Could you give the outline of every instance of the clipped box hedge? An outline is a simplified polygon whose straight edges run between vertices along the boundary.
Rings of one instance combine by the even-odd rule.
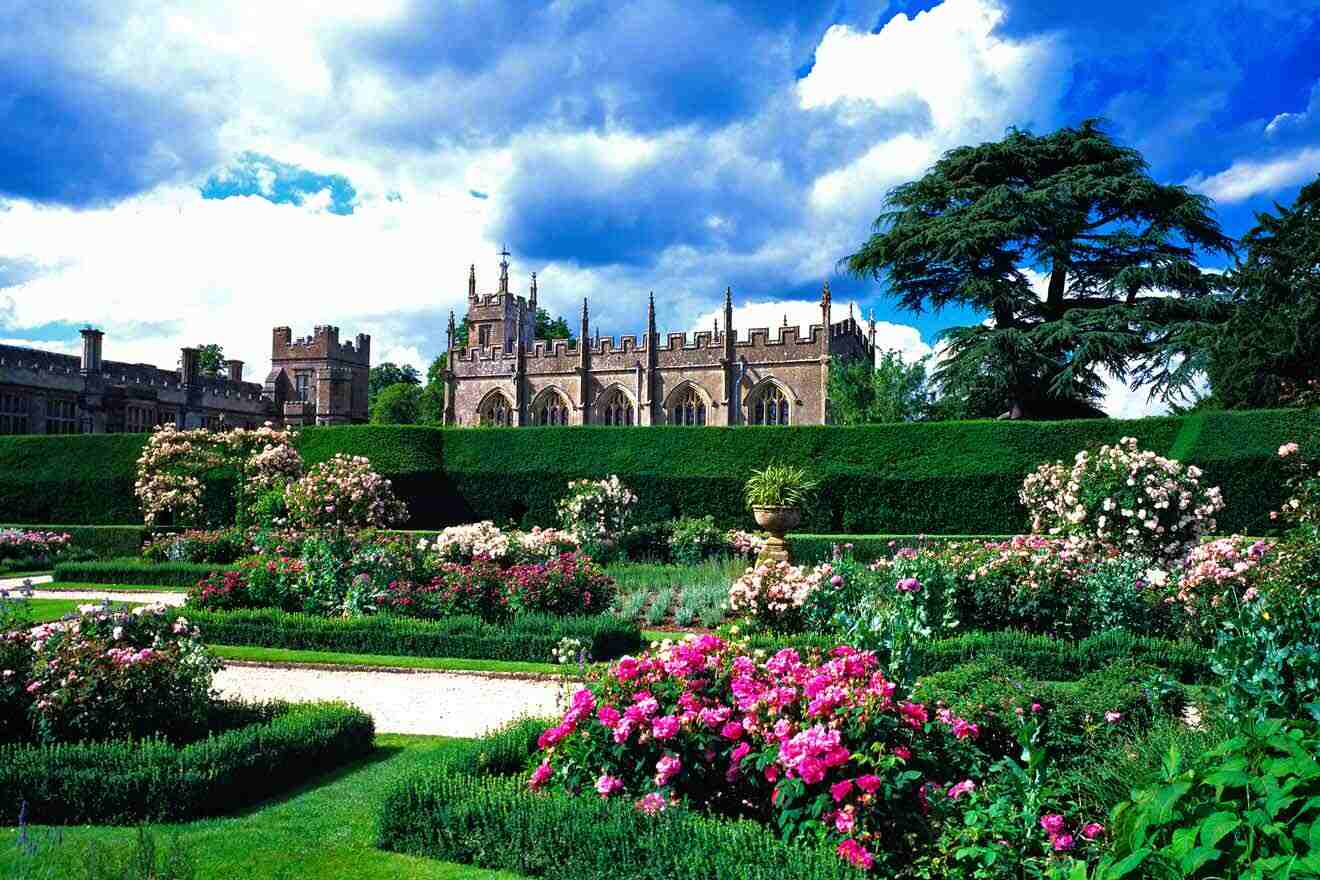
[[[53,581],[57,583],[83,583],[145,585],[192,588],[199,581],[218,571],[223,571],[233,566],[207,563],[203,564],[176,562],[152,563],[140,558],[122,558],[100,561],[58,563],[54,568]]]
[[[1071,459],[1080,449],[1134,435],[1145,448],[1202,466],[1211,482],[1222,486],[1228,507],[1220,519],[1220,531],[1264,534],[1272,528],[1267,514],[1282,501],[1280,444],[1317,434],[1320,410],[1271,410],[1140,419],[1045,422],[978,421],[855,426],[701,428],[653,427],[625,430],[601,427],[496,429],[438,429],[413,426],[356,426],[303,428],[296,443],[310,464],[341,453],[366,455],[391,480],[412,511],[411,528],[424,529],[483,519],[531,525],[551,523],[567,480],[617,474],[640,496],[638,521],[710,513],[722,527],[751,527],[740,490],[751,469],[775,459],[807,463],[821,481],[819,499],[806,513],[802,528],[807,533],[1012,534],[1028,527],[1016,495],[1026,474],[1045,461]],[[92,435],[68,437],[0,437],[0,520],[15,522],[140,523],[131,487],[144,435]],[[214,474],[205,504],[224,505],[225,474]]]
[[[994,660],[1021,667],[1034,679],[1052,681],[1072,681],[1120,662],[1142,663],[1158,667],[1184,683],[1190,684],[1211,681],[1213,676],[1206,649],[1191,642],[1140,637],[1121,632],[1100,634],[1078,641],[1064,640],[1016,631],[971,632],[949,638],[920,641],[914,647],[912,662],[918,675],[929,675],[946,671],[973,661]],[[772,651],[785,647],[826,651],[838,645],[838,637],[809,633],[782,637],[761,635],[751,638],[751,647]]]
[[[529,792],[523,780],[461,775],[439,769],[407,781],[386,799],[378,828],[378,845],[385,850],[556,880],[711,880],[843,880],[860,876],[828,847],[784,844],[772,829],[747,820],[734,821],[702,816],[675,807],[651,818],[642,814],[628,801]]]
[[[271,609],[212,611],[188,608],[185,613],[189,621],[199,627],[205,642],[215,644],[387,655],[541,662],[549,662],[558,643],[568,636],[583,641],[594,660],[608,660],[641,650],[642,636],[637,624],[609,615],[574,617],[527,615],[505,624],[488,623],[474,616],[460,616],[438,620],[425,620],[382,614],[351,618],[330,618]]]
[[[16,825],[21,804],[27,804],[27,821],[39,824],[132,824],[141,822],[178,821],[229,813],[300,784],[331,769],[370,754],[374,747],[374,723],[369,715],[344,704],[298,704],[280,708],[269,718],[180,747],[162,740],[48,745],[0,745],[0,824]]]

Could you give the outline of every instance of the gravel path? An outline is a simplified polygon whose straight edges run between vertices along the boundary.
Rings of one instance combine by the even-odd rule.
[[[358,706],[374,717],[377,732],[476,737],[523,716],[543,717],[557,715],[556,702],[560,683],[431,671],[402,672],[355,671],[239,665],[229,665],[216,676],[215,685],[224,696],[252,701],[277,699],[301,701],[341,700]]]
[[[52,580],[52,575],[29,576],[15,575],[14,576],[0,577],[0,589],[16,589],[21,588],[26,581],[31,581],[33,585],[48,583]]]

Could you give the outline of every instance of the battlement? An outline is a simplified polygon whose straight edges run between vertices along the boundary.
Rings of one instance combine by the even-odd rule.
[[[0,345],[0,366],[13,367],[59,374],[77,374],[80,369],[80,359],[75,356],[5,345]]]
[[[290,327],[278,327],[273,329],[272,360],[337,360],[363,366],[370,366],[370,335],[358,333],[353,342],[339,342],[340,328],[330,325],[317,325],[312,335],[293,339]]]

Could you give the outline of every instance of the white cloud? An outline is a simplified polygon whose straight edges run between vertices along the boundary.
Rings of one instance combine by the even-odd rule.
[[[1230,203],[1239,202],[1258,194],[1272,192],[1307,181],[1320,172],[1320,147],[1308,147],[1275,158],[1258,160],[1240,159],[1233,162],[1229,168],[1210,176],[1196,175],[1186,181],[1186,185],[1217,200]]]
[[[1007,40],[994,32],[1005,13],[993,0],[948,0],[911,18],[899,13],[877,33],[861,32],[840,24],[829,28],[817,49],[814,68],[797,86],[801,106],[811,108],[854,102],[885,110],[898,110],[916,105],[925,109],[929,122],[923,131],[902,133],[874,145],[862,158],[817,178],[810,202],[819,215],[835,213],[853,220],[874,215],[885,192],[897,183],[914,178],[952,146],[1001,137],[1006,125],[1049,121],[1068,83],[1069,52],[1053,37]]]

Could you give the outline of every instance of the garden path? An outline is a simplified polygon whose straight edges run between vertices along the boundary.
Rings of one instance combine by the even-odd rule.
[[[84,600],[90,602],[108,599],[114,602],[139,603],[146,604],[157,603],[169,606],[183,606],[187,597],[184,593],[132,592],[120,591],[68,590],[46,590],[34,589],[31,598],[44,599],[63,599]]]
[[[356,671],[229,664],[216,676],[215,686],[225,697],[249,700],[346,701],[364,710],[374,718],[377,732],[477,737],[520,717],[546,717],[560,714],[556,704],[560,686],[559,682],[429,671]]]

